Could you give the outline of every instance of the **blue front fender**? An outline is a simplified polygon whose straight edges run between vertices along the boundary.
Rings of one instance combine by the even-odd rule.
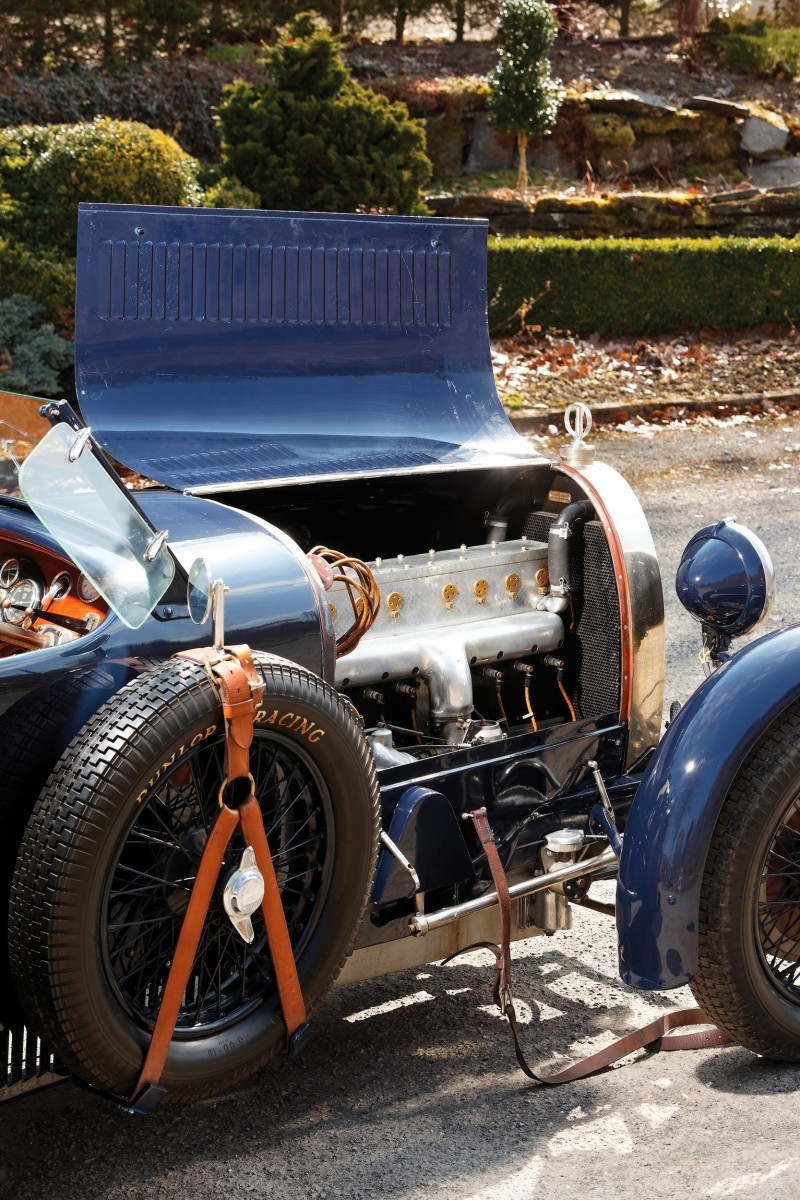
[[[800,697],[800,625],[765,636],[743,649],[698,688],[665,734],[636,795],[626,827],[617,888],[617,916],[621,978],[641,989],[673,988],[687,984],[697,969],[697,922],[700,890],[708,848],[722,805],[743,762],[760,739],[787,706]]]

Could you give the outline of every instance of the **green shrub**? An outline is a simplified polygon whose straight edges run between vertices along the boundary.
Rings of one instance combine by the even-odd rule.
[[[518,329],[521,322],[576,332],[641,333],[671,330],[683,326],[727,329],[768,322],[791,326],[800,320],[800,238],[620,239],[567,240],[558,238],[508,239],[491,242],[489,254],[490,327],[494,333]]]
[[[167,135],[138,123],[99,118],[92,122],[73,125],[23,126],[0,130],[0,186],[17,206],[16,214],[4,227],[17,239],[32,246],[56,248],[73,253],[78,202],[83,201],[183,205],[201,203],[202,193],[197,181],[198,164]]]
[[[206,206],[216,208],[249,209],[259,209],[259,197],[250,189],[236,179],[222,177],[213,180],[206,188],[204,202]]]
[[[33,250],[18,241],[10,240],[0,240],[0,298],[5,299],[19,293],[27,295],[41,304],[44,318],[53,322],[58,332],[68,337],[72,337],[76,264],[74,258],[51,252]]]
[[[726,63],[735,70],[751,75],[769,77],[781,74],[793,77],[800,73],[800,28],[777,28],[762,20],[752,23],[741,31],[734,32],[722,38],[721,42]]]
[[[339,56],[337,40],[316,25],[306,13],[292,21],[278,45],[265,53],[269,79],[266,83],[239,83],[228,89],[218,113],[224,141],[221,174],[236,178],[253,191],[262,207],[325,211],[422,211],[420,192],[432,173],[425,151],[425,134],[420,122],[410,119],[406,108],[354,82]]]
[[[0,126],[73,123],[101,116],[140,122],[173,136],[189,154],[210,161],[218,159],[220,151],[219,133],[213,117],[213,109],[219,104],[224,87],[236,79],[262,79],[264,74],[263,65],[258,61],[236,63],[210,62],[195,58],[182,57],[174,59],[161,58],[111,74],[96,67],[77,67],[57,73],[7,75],[0,90]]]
[[[71,365],[73,347],[55,332],[52,324],[41,322],[42,306],[29,296],[16,294],[0,300],[0,348],[3,360],[11,365],[0,376],[0,386],[5,390],[52,397],[59,392],[59,373]]]

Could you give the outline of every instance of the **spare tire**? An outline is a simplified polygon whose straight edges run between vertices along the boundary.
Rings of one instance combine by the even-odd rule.
[[[5,712],[0,722],[0,743],[3,749],[3,769],[0,778],[0,949],[0,1023],[7,1026],[23,1021],[24,1015],[14,989],[8,956],[7,917],[13,872],[20,845],[29,816],[59,757],[92,714],[132,676],[131,669],[112,664],[64,674],[56,686],[46,685],[27,695]]]
[[[142,1065],[200,857],[217,808],[225,739],[218,691],[199,664],[175,658],[125,686],[84,727],[61,758],[34,809],[20,848],[9,909],[9,945],[13,977],[27,1015],[62,1063],[90,1085],[129,1096]],[[266,688],[255,723],[251,765],[308,1012],[331,985],[353,944],[371,887],[379,833],[378,785],[372,756],[351,706],[317,676],[282,660],[255,655]],[[268,1060],[286,1040],[261,913],[254,914],[255,939],[249,946],[235,931],[222,906],[221,887],[240,862],[243,846],[238,829],[230,843],[187,986],[162,1080],[169,1097],[203,1097],[244,1078]]]

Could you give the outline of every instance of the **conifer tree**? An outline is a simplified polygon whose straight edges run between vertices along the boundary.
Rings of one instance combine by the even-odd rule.
[[[423,124],[410,118],[404,104],[390,101],[353,81],[341,60],[337,38],[316,25],[310,14],[301,14],[292,21],[280,42],[266,53],[268,82],[238,83],[229,88],[217,113],[223,136],[222,176],[234,177],[253,191],[264,207],[324,211],[385,211],[398,213],[420,211],[420,190],[430,177],[431,167],[426,155]]]

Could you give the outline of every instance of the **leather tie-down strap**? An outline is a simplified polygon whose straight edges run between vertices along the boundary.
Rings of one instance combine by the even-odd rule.
[[[249,766],[255,712],[263,694],[263,685],[248,646],[227,647],[222,655],[214,647],[185,651],[174,656],[202,664],[218,687],[225,721],[225,771],[218,812],[204,847],[167,978],[153,1034],[131,1104],[141,1110],[150,1110],[163,1094],[160,1081],[209,908],[228,846],[235,830],[240,826],[244,843],[252,848],[265,887],[261,908],[288,1040],[306,1023],[306,1011],[280,893],[259,804],[253,792]],[[230,807],[223,798],[232,780],[250,780],[251,792],[239,807]]]
[[[727,1034],[715,1027],[697,1033],[667,1036],[670,1030],[692,1025],[714,1026],[706,1012],[698,1008],[675,1010],[667,1013],[640,1029],[633,1031],[593,1054],[558,1072],[545,1074],[531,1068],[526,1060],[520,1043],[518,1024],[511,986],[511,900],[506,879],[485,808],[468,813],[487,858],[500,909],[501,939],[499,945],[483,942],[465,949],[486,948],[496,955],[496,973],[493,994],[501,1013],[507,1017],[513,1038],[518,1064],[529,1079],[544,1085],[555,1086],[587,1077],[601,1071],[640,1048],[650,1051],[694,1049],[731,1044]]]

